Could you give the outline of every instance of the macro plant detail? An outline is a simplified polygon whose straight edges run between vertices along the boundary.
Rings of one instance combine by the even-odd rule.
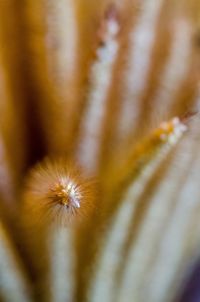
[[[160,302],[199,301],[193,300],[193,292],[188,293],[191,272],[200,258],[199,187],[199,143],[200,125],[198,109],[199,95],[199,36],[200,6],[197,0],[188,1],[182,0],[136,0],[112,1],[104,0],[98,3],[91,0],[46,0],[17,2],[13,0],[8,0],[0,2],[0,113],[0,300],[4,301],[109,302]]]

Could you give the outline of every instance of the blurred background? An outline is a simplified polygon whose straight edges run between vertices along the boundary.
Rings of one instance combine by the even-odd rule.
[[[0,251],[15,251],[25,269],[31,293],[29,298],[22,296],[9,296],[8,292],[19,293],[18,284],[15,288],[3,277],[10,266],[9,258],[6,268],[2,264],[5,260],[0,252],[0,300],[5,301],[72,301],[165,302],[200,302],[200,232],[200,193],[199,189],[200,173],[200,121],[199,117],[200,25],[200,0],[105,0],[98,1],[90,0],[0,0],[0,217],[12,244],[4,249],[4,237],[0,238]],[[42,278],[50,273],[53,263],[49,249],[43,251],[49,260],[45,267],[36,268],[33,259],[42,252],[46,233],[39,236],[37,228],[38,243],[30,248],[24,228],[23,196],[29,172],[35,164],[41,162],[46,157],[57,158],[64,157],[80,166],[86,176],[92,176],[98,182],[97,211],[94,217],[89,217],[87,223],[73,234],[73,253],[76,257],[76,267],[71,275],[75,284],[72,296],[44,294],[50,290]],[[147,179],[143,179],[146,167],[134,165],[134,156],[127,174],[131,176],[134,168],[140,172],[130,183],[129,189],[122,185],[115,197],[115,179],[129,154],[138,144],[144,148],[137,162],[143,163],[154,150],[154,143],[147,148],[143,141],[145,137],[150,137],[153,129],[174,117],[179,117],[182,122],[189,119],[187,134],[151,171]],[[117,216],[127,202],[127,194],[133,191],[129,197],[135,206],[124,219]],[[116,229],[119,244],[111,244]],[[63,284],[58,282],[57,292],[65,291]],[[104,270],[108,252],[108,274]],[[107,203],[109,210],[102,216],[101,211],[107,210]],[[108,278],[114,283],[105,285]],[[125,229],[124,220],[130,221]],[[33,212],[28,218],[34,221]],[[95,239],[92,247],[90,236]],[[58,281],[62,278],[58,270]],[[112,200],[116,197],[116,207]]]

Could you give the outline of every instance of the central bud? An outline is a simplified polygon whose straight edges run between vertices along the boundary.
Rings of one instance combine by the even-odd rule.
[[[67,207],[68,209],[71,205],[71,207],[80,208],[80,202],[81,196],[77,186],[71,181],[68,180],[63,178],[51,189],[52,194],[51,197],[55,202],[63,205]]]

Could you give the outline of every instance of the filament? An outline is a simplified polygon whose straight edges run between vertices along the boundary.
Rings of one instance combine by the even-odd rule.
[[[77,149],[77,159],[82,167],[91,174],[96,173],[99,167],[100,151],[103,132],[107,109],[107,101],[111,84],[113,68],[115,63],[119,47],[117,37],[119,30],[119,22],[117,16],[115,7],[110,7],[106,13],[101,25],[99,32],[100,40],[96,52],[96,61],[92,64],[89,79],[90,85],[87,100],[85,114],[84,112],[80,130],[80,138],[79,145]]]

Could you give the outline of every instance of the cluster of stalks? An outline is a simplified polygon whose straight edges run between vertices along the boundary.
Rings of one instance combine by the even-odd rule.
[[[179,300],[192,268],[200,256],[200,227],[199,218],[200,202],[199,183],[200,159],[199,155],[200,141],[200,124],[198,112],[199,90],[199,54],[200,6],[197,0],[115,0],[111,3],[107,0],[96,2],[92,0],[27,0],[21,1],[7,0],[0,2],[0,300],[7,302],[49,301],[54,302],[171,302]]]

